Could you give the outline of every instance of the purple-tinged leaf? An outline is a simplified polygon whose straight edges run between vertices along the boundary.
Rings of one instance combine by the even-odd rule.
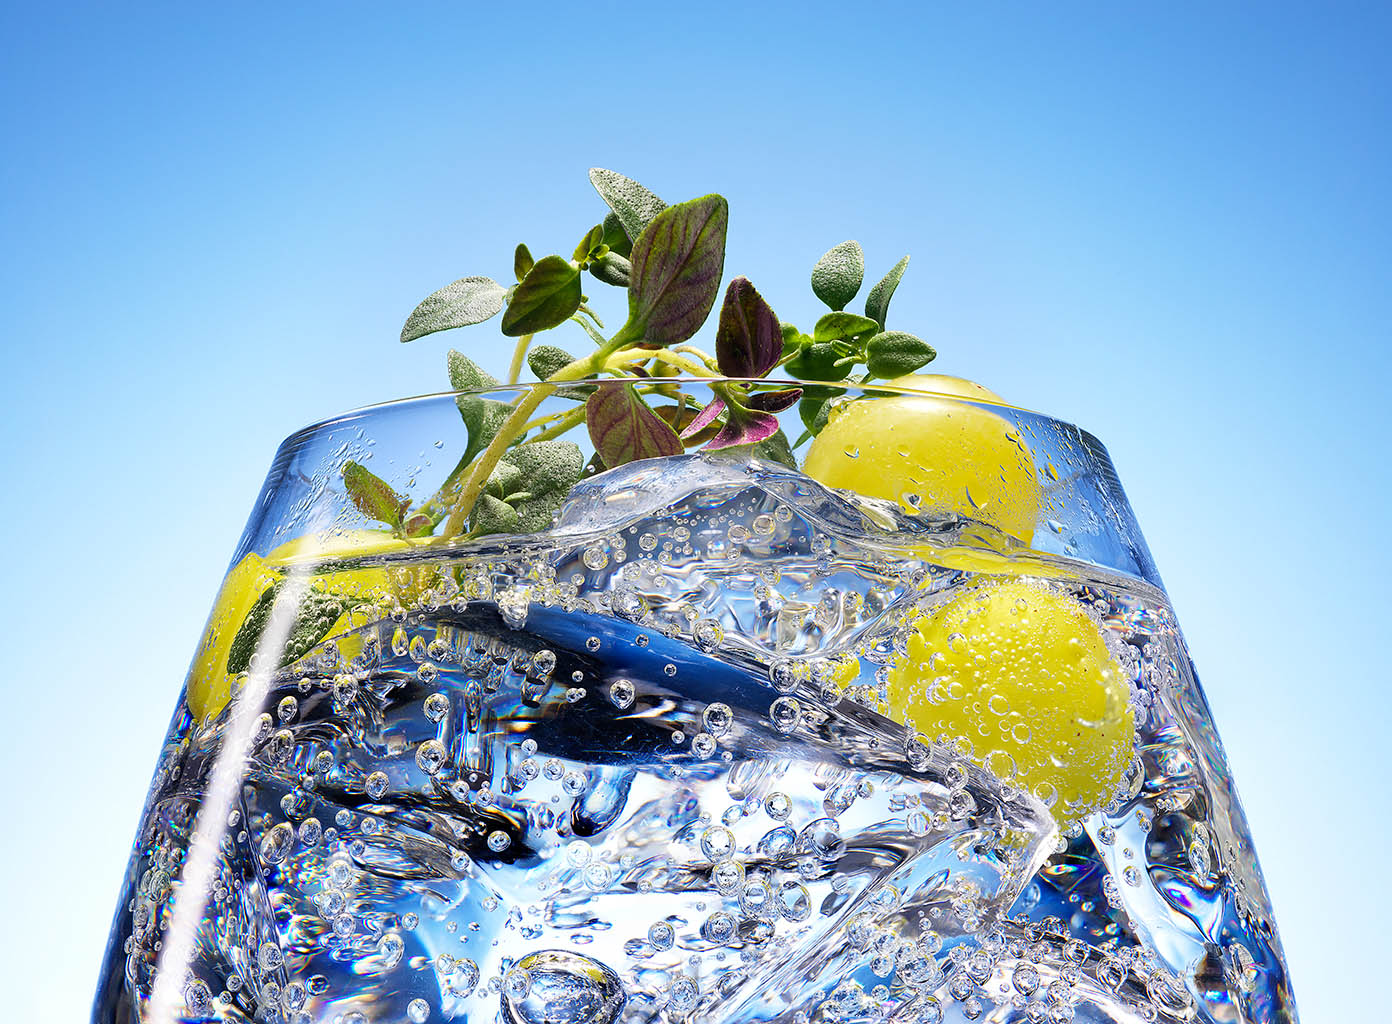
[[[803,392],[802,388],[791,388],[782,390],[760,392],[749,395],[746,401],[749,408],[760,411],[774,413],[782,411],[790,407],[802,397]]]
[[[776,434],[779,429],[779,422],[772,414],[753,410],[731,411],[726,422],[720,431],[705,447],[711,450],[761,442]]]
[[[692,437],[713,422],[725,408],[725,402],[717,396],[707,406],[700,410],[680,435],[683,439]]]
[[[342,472],[345,488],[354,505],[368,518],[398,528],[402,521],[402,516],[408,504],[408,499],[398,494],[384,481],[357,462],[349,461],[344,464]]]
[[[639,459],[682,454],[684,447],[677,433],[646,404],[631,385],[617,382],[601,383],[586,402],[586,416],[588,432],[595,449],[607,467],[613,468]]]
[[[652,219],[635,242],[631,256],[631,276],[629,288],[629,322],[645,342],[660,346],[672,346],[688,340],[706,320],[715,301],[723,269],[728,212],[727,200],[716,194],[666,208]]]
[[[717,361],[722,372],[731,377],[763,377],[777,364],[782,355],[783,341],[781,325],[774,311],[745,277],[739,276],[730,281],[721,310],[715,343]]]

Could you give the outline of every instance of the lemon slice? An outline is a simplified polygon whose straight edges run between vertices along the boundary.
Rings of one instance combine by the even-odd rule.
[[[1045,802],[1064,829],[1110,802],[1132,757],[1135,728],[1126,680],[1097,627],[1075,602],[1036,585],[1013,580],[978,584],[912,623],[907,655],[890,666],[887,691],[891,714],[930,738],[958,742],[971,759],[1011,784],[1029,791]]]
[[[836,409],[810,446],[802,471],[826,485],[896,502],[910,514],[951,512],[986,523],[1029,545],[1039,515],[1041,491],[1031,450],[1015,425],[990,410],[931,395],[894,395],[848,402]],[[1002,401],[991,390],[960,378],[937,375],[912,375],[889,383],[977,400]]]
[[[227,706],[240,674],[227,671],[233,641],[247,616],[267,589],[296,567],[306,567],[314,574],[313,585],[325,594],[339,599],[345,608],[323,638],[341,636],[377,617],[358,609],[391,597],[408,606],[426,590],[437,571],[432,566],[386,567],[376,566],[316,572],[317,565],[349,558],[401,551],[417,545],[384,531],[350,530],[306,535],[276,547],[264,558],[250,552],[229,571],[223,582],[191,668],[184,698],[195,721],[206,721]],[[340,647],[345,661],[360,652],[360,640],[352,636]]]

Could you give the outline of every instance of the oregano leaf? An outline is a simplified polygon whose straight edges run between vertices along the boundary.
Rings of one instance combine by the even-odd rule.
[[[468,440],[461,458],[467,464],[490,443],[512,410],[507,403],[475,395],[458,395],[456,404],[467,430]],[[498,384],[497,379],[486,373],[466,356],[456,350],[450,350],[447,357],[448,372],[452,390],[467,391],[493,387]]]
[[[866,299],[865,310],[866,315],[878,323],[881,330],[885,329],[889,303],[906,270],[910,257],[906,255],[872,288]]]
[[[785,410],[800,400],[803,394],[803,388],[788,388],[754,393],[747,397],[746,402],[749,408],[760,411],[774,413]]]
[[[632,254],[632,276],[629,289],[629,323],[642,331],[642,339],[655,345],[670,346],[684,342],[696,332],[708,316],[716,298],[723,269],[729,206],[723,196],[711,195],[666,208],[654,218],[635,242]]]
[[[587,428],[594,447],[607,467],[612,468],[643,458],[682,454],[684,447],[676,432],[647,406],[631,384],[606,382],[600,384],[586,402]]]
[[[636,181],[616,172],[600,168],[592,168],[589,172],[590,181],[600,196],[612,210],[628,239],[636,241],[650,222],[668,206],[665,202]],[[624,255],[630,254],[619,247],[611,244],[612,248]]]
[[[403,515],[409,503],[406,497],[398,494],[383,480],[355,461],[347,461],[342,468],[342,477],[349,498],[362,514],[375,521],[384,523],[395,528],[401,525]]]
[[[504,455],[508,463],[517,469],[529,492],[535,497],[558,492],[565,493],[581,479],[585,460],[581,449],[572,442],[563,439],[522,444],[510,450]]]
[[[502,310],[507,289],[489,277],[469,276],[458,280],[431,294],[413,310],[402,329],[400,341],[406,343],[435,332],[484,322]]]
[[[801,380],[832,381],[842,380],[850,374],[852,367],[851,363],[840,363],[841,355],[830,342],[813,342],[803,347],[786,365],[789,372]]]
[[[730,406],[727,409],[727,419],[719,432],[704,446],[708,450],[717,450],[738,445],[755,444],[771,437],[780,430],[778,420],[769,413]]]
[[[850,339],[875,333],[880,329],[878,323],[870,318],[851,313],[837,311],[823,315],[816,323],[812,337],[816,343]]]
[[[866,365],[870,374],[887,379],[891,379],[912,373],[933,360],[936,356],[935,350],[925,342],[915,336],[904,332],[890,331],[876,334],[866,344]]]
[[[493,495],[484,493],[480,495],[471,512],[470,519],[471,532],[476,535],[518,532],[519,518],[517,511],[510,505]]]
[[[632,239],[627,235],[621,222],[616,214],[611,209],[604,218],[602,225],[604,231],[603,242],[613,252],[625,257],[630,255],[632,247]]]
[[[811,283],[814,294],[833,310],[842,310],[855,296],[862,284],[864,272],[864,258],[862,249],[858,242],[850,240],[833,247],[818,260],[811,273]]]
[[[524,279],[533,267],[535,262],[527,246],[523,243],[519,243],[515,249],[514,258],[514,272],[516,279],[519,283]]]
[[[575,357],[557,346],[541,344],[533,346],[526,356],[528,367],[539,380],[544,381],[566,366],[575,361]]]
[[[558,326],[576,312],[582,301],[580,270],[570,262],[557,255],[549,255],[536,262],[516,288],[502,320],[502,334],[511,337],[532,334]]]
[[[612,250],[590,263],[589,270],[592,275],[602,282],[613,286],[627,288],[631,281],[632,265],[628,259]]]
[[[715,342],[716,358],[721,371],[731,377],[763,377],[778,363],[783,351],[783,336],[777,316],[746,277],[740,276],[733,279],[728,286],[720,314]]]
[[[575,262],[587,262],[603,242],[604,230],[602,224],[594,226],[577,245],[572,258]]]
[[[346,608],[346,603],[311,586],[306,592],[295,613],[286,642],[282,648],[277,668],[282,668],[299,660],[323,640]],[[246,616],[229,646],[226,670],[234,674],[249,671],[251,658],[256,651],[284,582],[278,579],[261,594]]]

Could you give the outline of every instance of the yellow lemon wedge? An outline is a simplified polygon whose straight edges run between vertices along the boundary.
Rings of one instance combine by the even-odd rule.
[[[407,550],[414,543],[380,530],[348,530],[304,535],[272,549],[265,558],[250,552],[226,575],[192,665],[186,689],[186,702],[195,720],[204,721],[220,712],[228,703],[240,674],[227,671],[232,644],[246,617],[265,591],[295,566],[307,567],[314,575],[313,585],[325,594],[339,599],[346,607],[326,633],[324,639],[343,635],[371,620],[357,609],[391,596],[407,606],[424,592],[434,575],[430,566],[389,568],[377,566],[321,571],[316,567],[344,559]],[[359,653],[356,643],[340,649],[347,660]]]
[[[1040,510],[1040,487],[1031,450],[1015,426],[997,413],[947,398],[926,394],[859,399],[839,406],[809,448],[802,471],[826,485],[896,502],[909,513],[951,512],[986,523],[1029,545]],[[971,381],[942,375],[910,375],[889,383],[972,400],[1002,402],[995,393]]]
[[[1036,585],[1015,580],[978,584],[912,623],[907,655],[890,666],[887,691],[891,714],[931,739],[967,740],[970,758],[1012,785],[1027,790],[1048,804],[1058,824],[1065,829],[1111,801],[1132,758],[1135,728],[1126,680],[1095,623],[1071,600]]]

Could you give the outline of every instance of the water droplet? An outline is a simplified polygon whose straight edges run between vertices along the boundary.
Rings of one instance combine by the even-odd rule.
[[[774,726],[781,732],[787,734],[795,731],[801,716],[801,704],[796,698],[785,696],[774,700],[770,706],[769,715]]]
[[[702,713],[702,719],[705,731],[715,737],[720,737],[725,735],[731,727],[733,720],[733,712],[728,704],[717,702],[707,706]]]
[[[430,1006],[424,999],[414,998],[407,1005],[407,1015],[412,1024],[425,1024],[430,1016]]]
[[[377,951],[383,962],[385,968],[389,970],[395,968],[401,961],[404,954],[405,944],[401,936],[393,932],[387,932],[378,942]]]
[[[632,705],[635,697],[635,689],[633,683],[626,679],[617,679],[609,686],[609,699],[614,706],[620,709],[625,709]]]
[[[432,739],[421,743],[417,750],[416,757],[417,766],[427,775],[434,776],[442,770],[448,758],[448,751],[440,741]]]
[[[507,833],[500,830],[495,830],[488,835],[487,844],[490,850],[494,852],[502,852],[508,849],[511,844],[511,838]]]
[[[268,831],[262,839],[259,849],[261,859],[268,864],[277,864],[285,860],[295,845],[295,832],[293,827],[288,823],[281,822]]]
[[[671,948],[675,940],[675,932],[672,925],[665,921],[659,921],[650,926],[647,933],[648,942],[657,950],[666,950]]]
[[[439,723],[450,710],[450,700],[444,693],[433,693],[426,698],[423,705],[424,714],[432,722]]]
[[[610,1024],[618,1018],[626,1002],[626,995],[618,975],[604,963],[583,955],[565,950],[544,950],[524,956],[508,973],[503,984],[502,1003],[503,1016],[507,1024]]]
[[[369,775],[365,781],[365,792],[368,797],[374,800],[380,799],[387,791],[389,784],[389,778],[384,772],[376,771]]]
[[[697,646],[703,651],[708,653],[715,650],[724,640],[724,631],[720,624],[714,619],[702,619],[697,622],[693,631],[693,636]]]

